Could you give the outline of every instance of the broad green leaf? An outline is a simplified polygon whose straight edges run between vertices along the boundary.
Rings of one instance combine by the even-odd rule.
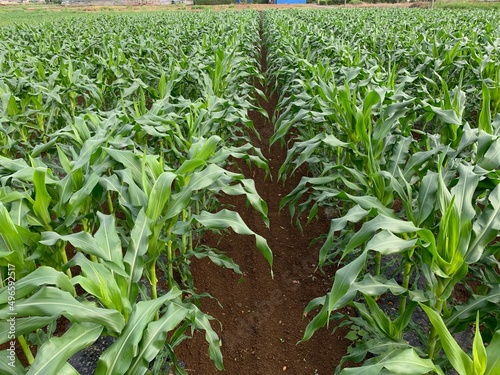
[[[92,173],[87,176],[84,184],[81,189],[80,189],[73,194],[66,205],[66,217],[64,221],[65,225],[69,226],[74,223],[78,216],[81,212],[85,202],[91,194],[93,190],[99,182],[99,178],[96,173]],[[82,213],[87,214],[87,211]]]
[[[146,211],[146,215],[154,222],[158,220],[166,205],[170,198],[172,185],[176,178],[176,174],[169,172],[163,172],[159,177],[154,184],[148,199],[148,206]]]
[[[485,208],[473,224],[473,232],[465,259],[469,264],[477,262],[482,255],[486,246],[497,236],[500,229],[500,185],[498,185],[491,192],[488,198],[491,204]]]
[[[137,285],[143,274],[144,261],[144,256],[148,249],[148,243],[151,232],[150,228],[151,224],[151,220],[146,215],[144,209],[141,209],[138,215],[131,233],[130,242],[124,258],[124,262],[126,265],[126,271],[130,276],[127,285],[127,294],[131,303],[134,303],[138,292]]]
[[[47,191],[46,184],[46,179],[45,179],[47,172],[47,168],[36,168],[34,172],[33,178],[35,189],[35,201],[33,205],[33,211],[41,221],[46,229],[50,228],[51,219],[49,211],[49,206],[51,202],[51,197]]]
[[[445,320],[447,327],[454,327],[461,322],[469,322],[475,316],[478,311],[480,312],[485,310],[488,304],[493,303],[495,306],[500,303],[500,286],[497,285],[493,288],[485,295],[477,295],[473,294],[469,299],[469,301],[465,304],[455,305],[454,310],[449,318]]]
[[[60,240],[69,242],[72,245],[77,249],[79,249],[88,254],[93,255],[100,258],[108,260],[107,255],[98,245],[96,239],[86,232],[82,231],[80,232],[68,235],[60,235],[55,232],[42,232],[40,243],[47,246],[53,246]]]
[[[224,370],[222,354],[220,347],[220,340],[218,336],[211,326],[207,315],[198,309],[196,309],[195,314],[195,326],[197,329],[201,329],[205,331],[205,338],[209,345],[209,356],[215,365],[218,370]]]
[[[74,295],[76,294],[74,288],[66,274],[46,266],[41,266],[26,276],[16,281],[16,299],[23,298],[35,290],[44,285],[54,285],[61,289]],[[5,287],[0,290],[0,305],[8,302],[8,289]]]
[[[139,157],[131,151],[120,150],[116,150],[111,148],[104,148],[103,146],[103,150],[108,154],[115,160],[122,164],[123,166],[131,171],[133,179],[137,184],[142,184],[142,165]]]
[[[434,365],[430,359],[423,359],[418,356],[414,349],[407,349],[403,350],[399,349],[394,349],[392,350],[372,359],[368,360],[364,366],[344,369],[340,374],[343,375],[361,375],[365,374],[376,375],[387,372],[382,371],[384,368],[388,370],[390,374],[407,375],[420,375],[430,373],[434,371],[441,375],[444,375],[441,370]]]
[[[10,353],[8,350],[2,350],[0,353],[0,373],[8,375],[25,375],[26,371],[17,357],[15,355],[12,362],[10,358],[9,359]],[[12,363],[14,365],[9,365]]]
[[[0,204],[0,236],[3,241],[0,241],[0,254],[3,258],[0,258],[0,264],[5,266],[9,263],[13,264],[21,270],[24,264],[24,259],[23,259],[25,251],[24,245],[22,239],[17,230],[7,210],[1,201]]]
[[[429,216],[435,208],[436,202],[436,196],[438,188],[438,176],[436,172],[429,170],[423,178],[420,187],[417,201],[418,203],[417,210],[417,214],[415,220],[417,225],[421,225]]]
[[[245,195],[248,201],[261,215],[266,226],[269,227],[269,220],[267,216],[268,208],[266,202],[261,198],[256,189],[255,185],[255,181],[251,179],[241,179],[238,185],[228,185],[225,183],[221,184],[220,190],[229,195]],[[217,186],[217,182],[214,184]],[[211,190],[216,190],[212,188]]]
[[[323,306],[320,311],[307,326],[302,339],[301,342],[309,340],[316,331],[328,324],[328,322],[331,312],[344,306],[354,298],[356,292],[350,292],[351,285],[354,283],[365,264],[367,256],[367,252],[363,252],[352,262],[337,271],[335,275],[333,285],[331,291],[326,296]]]
[[[110,333],[118,334],[122,329],[125,323],[122,315],[115,310],[98,308],[88,303],[83,303],[76,300],[71,294],[49,286],[45,286],[34,295],[26,299],[16,301],[16,308],[17,317],[38,316],[58,316],[63,315],[71,321],[76,323],[80,322],[91,322],[105,326]],[[4,307],[0,309],[0,317],[5,320],[8,316],[9,309]]]
[[[374,296],[378,296],[384,294],[388,290],[390,290],[392,294],[397,295],[403,294],[408,290],[402,287],[393,279],[389,280],[385,279],[382,275],[373,276],[370,274],[366,274],[363,279],[364,280],[353,282],[350,292],[357,291],[367,295]]]
[[[71,167],[73,171],[75,171],[81,168],[90,163],[92,155],[97,151],[98,151],[102,144],[106,143],[106,136],[105,131],[101,130],[93,137],[88,139],[83,143],[82,147],[78,156],[74,161]]]
[[[479,311],[476,317],[476,323],[475,334],[473,342],[472,355],[474,374],[483,375],[486,369],[487,355],[485,347],[482,339],[481,334],[479,327],[480,324],[479,319]]]
[[[135,356],[126,373],[128,375],[142,375],[148,371],[149,365],[163,348],[167,340],[167,334],[183,321],[189,311],[184,306],[174,303],[170,303],[164,315],[159,320],[149,323],[145,331],[143,338],[140,343],[140,347],[138,352]]]
[[[36,317],[16,318],[15,323],[16,330],[15,333],[16,337],[27,334],[31,333],[39,329],[44,327],[58,319],[58,316],[48,316],[46,317]],[[9,341],[8,334],[9,336],[10,323],[6,320],[2,320],[0,323],[0,344],[4,343]]]
[[[431,109],[441,120],[442,121],[447,124],[457,125],[461,125],[461,121],[460,120],[453,109],[442,109],[437,107],[431,106],[430,107]]]
[[[100,212],[97,212],[97,216],[100,224],[98,229],[94,236],[98,247],[100,248],[100,253],[103,254],[102,259],[111,261],[120,266],[123,262],[122,247],[121,242],[116,229],[115,222],[115,218],[111,215],[105,215]]]
[[[265,257],[272,269],[273,261],[273,254],[267,243],[266,239],[252,231],[244,222],[239,214],[235,212],[224,209],[216,213],[211,213],[203,211],[198,215],[193,215],[194,219],[207,228],[219,230],[221,229],[232,228],[237,234],[248,235],[254,235],[257,247]]]
[[[380,230],[389,230],[394,233],[413,233],[419,230],[413,223],[393,218],[383,215],[378,215],[373,219],[363,224],[361,228],[351,239],[348,243],[343,253],[343,257],[350,253],[350,252],[370,239],[374,233]]]
[[[479,114],[478,127],[479,129],[484,131],[489,134],[493,134],[492,124],[491,117],[491,110],[490,106],[491,100],[489,89],[484,81],[482,83],[482,102],[480,116]]]
[[[218,266],[223,268],[227,268],[232,270],[238,274],[242,274],[240,268],[232,259],[225,255],[214,251],[210,249],[206,249],[202,252],[193,252],[192,255],[198,259],[202,259],[208,257],[212,262]]]
[[[334,243],[335,237],[335,232],[340,231],[344,229],[348,222],[357,223],[365,217],[371,212],[364,209],[359,205],[355,205],[346,214],[340,218],[332,219],[331,222],[329,232],[325,241],[320,250],[319,261],[320,265],[324,264],[327,258],[328,254],[332,249]]]
[[[500,330],[497,330],[493,336],[492,340],[486,348],[487,360],[486,370],[484,374],[487,375],[500,375]]]
[[[95,342],[99,337],[103,329],[100,325],[88,322],[89,323],[73,323],[66,333],[59,337],[53,337],[38,348],[36,358],[26,375],[35,375],[56,374],[65,364],[68,359],[74,354]]]
[[[199,162],[208,160],[210,156],[212,156],[216,149],[217,145],[221,142],[221,138],[213,134],[210,138],[206,139],[201,139],[197,142],[193,143],[190,150],[188,154],[189,158],[194,160],[199,158]]]
[[[436,367],[430,359],[423,359],[419,357],[413,349],[409,349],[402,352],[393,358],[384,363],[384,367],[390,371],[396,374],[406,375],[415,374],[426,374],[432,371],[436,371]]]
[[[139,345],[145,332],[146,327],[154,320],[159,309],[168,301],[177,298],[181,295],[181,291],[173,288],[170,292],[163,296],[153,300],[143,301],[138,302],[135,306],[126,325],[118,338],[100,357],[97,366],[95,375],[112,375],[125,374],[130,366],[139,349]]]
[[[375,234],[372,238],[367,244],[365,249],[377,251],[383,255],[386,255],[403,252],[414,247],[418,239],[404,240],[394,235],[390,230],[385,229]]]
[[[105,264],[89,261],[82,253],[78,253],[67,263],[69,267],[79,266],[83,275],[74,276],[71,281],[74,285],[79,284],[85,290],[97,298],[101,302],[104,307],[118,310],[127,319],[131,309],[130,304],[127,299],[123,296],[112,271]]]
[[[443,348],[449,361],[459,375],[468,375],[473,373],[473,362],[457,343],[449,331],[439,314],[431,308],[423,304],[420,304],[421,307],[429,317],[432,325],[438,334]]]

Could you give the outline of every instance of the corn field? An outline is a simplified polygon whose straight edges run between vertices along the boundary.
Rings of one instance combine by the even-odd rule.
[[[348,326],[351,345],[334,372],[341,374],[500,374],[500,14],[482,10],[330,9],[223,12],[179,12],[70,18],[37,25],[22,24],[0,28],[0,374],[80,374],[67,360],[102,337],[113,337],[113,343],[100,355],[94,374],[162,374],[166,362],[176,374],[187,374],[176,356],[176,348],[195,331],[203,331],[209,356],[218,370],[224,370],[220,338],[213,327],[215,318],[202,310],[200,301],[209,293],[198,289],[190,264],[202,258],[241,274],[239,266],[221,250],[204,245],[204,235],[232,232],[253,238],[272,275],[273,253],[263,233],[256,233],[236,211],[220,202],[223,196],[242,196],[266,227],[273,226],[266,202],[259,195],[253,177],[242,172],[242,163],[286,184],[293,175],[308,170],[280,203],[281,210],[288,210],[301,232],[327,219],[331,229],[319,239],[318,270],[334,264],[338,269],[325,296],[311,295],[303,314],[311,317],[301,342],[309,341],[317,331]],[[269,144],[285,149],[286,159],[274,178],[259,143],[260,136],[248,114],[253,111],[272,119],[274,130]],[[258,103],[268,95],[279,96],[274,113],[267,113]],[[471,332],[470,348],[465,348],[455,339],[460,332]],[[267,72],[260,69],[262,51],[267,51]]]

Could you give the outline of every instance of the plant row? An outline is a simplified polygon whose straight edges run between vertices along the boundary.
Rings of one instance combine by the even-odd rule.
[[[500,227],[500,40],[499,15],[478,10],[463,12],[379,9],[375,10],[350,10],[264,11],[264,42],[268,51],[269,82],[279,88],[281,93],[275,117],[275,132],[270,142],[288,145],[287,158],[280,170],[280,177],[284,181],[302,165],[307,165],[310,173],[281,202],[281,208],[288,207],[300,226],[301,216],[311,225],[326,209],[333,217],[319,254],[319,265],[338,264],[331,291],[310,301],[305,312],[317,311],[303,335],[306,341],[319,329],[338,319],[350,327],[351,348],[337,368],[336,373],[355,374],[402,373],[406,374],[449,373],[453,367],[459,374],[498,374],[500,367],[500,276],[498,239]],[[462,332],[470,332],[470,351],[456,341]],[[361,367],[344,368],[347,361],[360,363]],[[349,306],[357,313],[351,317],[344,308]]]
[[[92,345],[101,336],[111,336],[112,343],[99,358],[95,374],[129,374],[164,373],[166,361],[180,374],[186,373],[177,363],[174,348],[195,329],[204,330],[210,356],[219,370],[223,368],[219,339],[210,322],[212,318],[199,309],[199,299],[207,294],[197,291],[190,270],[191,260],[205,258],[240,273],[238,266],[221,251],[207,247],[202,240],[205,232],[231,230],[239,234],[255,236],[256,246],[272,266],[272,253],[265,239],[251,230],[237,213],[219,204],[220,195],[243,195],[268,225],[267,207],[255,189],[254,181],[237,172],[238,159],[269,171],[261,151],[250,143],[250,133],[255,132],[247,111],[256,108],[253,80],[260,79],[258,61],[258,13],[245,12],[227,13],[172,13],[129,16],[100,16],[67,20],[33,26],[25,25],[0,29],[0,120],[0,345],[20,347],[24,355],[12,359],[10,349],[0,351],[0,373],[19,374],[78,374],[68,361],[74,354]],[[15,316],[15,330],[7,319]]]

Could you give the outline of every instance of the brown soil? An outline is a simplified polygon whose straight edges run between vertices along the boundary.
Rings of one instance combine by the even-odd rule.
[[[332,374],[350,343],[344,337],[347,331],[339,329],[332,335],[332,325],[317,332],[310,341],[296,345],[312,317],[303,315],[304,308],[311,299],[325,294],[332,285],[332,269],[327,270],[325,275],[315,271],[320,244],[310,246],[311,241],[320,235],[328,232],[329,222],[322,213],[322,219],[305,227],[303,235],[292,221],[287,208],[279,213],[279,202],[300,180],[300,175],[292,176],[285,184],[277,181],[277,173],[286,156],[286,150],[275,144],[269,151],[269,139],[273,132],[273,124],[255,111],[251,117],[262,139],[260,146],[268,160],[272,174],[272,181],[260,170],[241,167],[246,176],[254,178],[258,192],[268,204],[271,227],[267,230],[258,214],[251,208],[247,208],[244,199],[225,197],[222,203],[234,205],[249,227],[266,238],[274,254],[273,279],[268,264],[255,247],[254,237],[230,234],[221,238],[214,235],[207,239],[207,244],[222,250],[239,264],[244,275],[242,279],[231,271],[216,266],[206,259],[193,261],[192,270],[198,291],[207,291],[218,300],[205,298],[202,302],[202,310],[221,320],[222,329],[216,321],[212,324],[222,339],[222,351],[226,374],[270,375],[281,373],[302,375],[307,374]],[[208,375],[218,373],[208,356],[203,332],[196,332],[193,338],[182,343],[176,351],[179,360],[185,362],[187,373]],[[277,104],[277,95],[269,96],[269,103],[261,100],[260,104],[271,116]],[[265,72],[265,51],[263,51],[262,67]],[[257,84],[267,95],[270,91]]]

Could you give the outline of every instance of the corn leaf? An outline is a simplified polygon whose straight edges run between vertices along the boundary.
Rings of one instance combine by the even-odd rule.
[[[140,343],[140,347],[129,368],[126,373],[128,375],[142,375],[148,371],[149,364],[156,357],[167,341],[167,334],[183,321],[188,312],[187,308],[179,304],[173,303],[169,303],[167,310],[159,320],[149,323],[145,331],[144,336]]]
[[[232,228],[236,233],[246,235],[254,235],[256,242],[256,246],[264,256],[272,269],[273,259],[272,252],[267,243],[266,239],[252,231],[244,222],[239,214],[235,212],[224,209],[216,213],[211,213],[203,211],[198,215],[193,215],[194,219],[207,228],[219,230],[221,229]]]
[[[74,322],[90,322],[102,325],[106,327],[108,332],[118,334],[122,329],[125,323],[122,315],[115,310],[98,308],[88,303],[82,303],[78,301],[67,292],[49,286],[45,286],[30,298],[16,301],[16,309],[17,317],[38,316],[58,316],[62,315]],[[9,310],[8,306],[0,308],[0,318],[7,319]]]
[[[441,343],[448,359],[459,375],[467,375],[473,373],[473,363],[466,353],[462,350],[448,330],[442,319],[436,311],[426,305],[420,304],[421,308],[425,311],[430,320],[432,325],[436,330],[440,338]]]
[[[94,343],[99,337],[104,327],[97,324],[86,322],[88,323],[73,323],[66,333],[59,337],[53,337],[38,348],[37,355],[27,374],[28,375],[35,375],[56,374],[66,363],[66,362],[72,355]]]
[[[43,285],[53,285],[74,295],[76,294],[74,287],[66,274],[62,272],[58,271],[53,268],[45,266],[41,266],[26,276],[16,281],[16,299],[24,298],[29,294]],[[5,287],[0,290],[0,305],[8,302],[8,289]]]
[[[135,305],[128,321],[120,335],[117,339],[100,357],[97,365],[96,375],[112,375],[125,374],[129,368],[133,360],[137,353],[146,328],[150,322],[154,321],[156,315],[158,311],[167,301],[178,298],[181,294],[180,290],[173,288],[170,292],[154,300],[144,301],[140,301]]]

